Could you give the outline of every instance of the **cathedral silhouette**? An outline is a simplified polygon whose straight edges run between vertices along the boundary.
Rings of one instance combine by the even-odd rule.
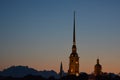
[[[70,75],[74,75],[78,76],[79,74],[79,57],[77,51],[76,44],[75,31],[75,10],[74,12],[74,18],[73,31],[73,39],[72,52],[70,55],[69,60],[69,67],[68,74]]]
[[[75,27],[75,12],[74,10],[74,14],[73,27],[73,40],[72,51],[69,57],[69,64],[68,75],[72,75],[79,76],[79,56],[77,52],[76,41],[76,37],[75,32],[76,34]],[[102,75],[102,67],[99,62],[99,57],[97,60],[97,63],[94,67],[94,74],[95,76]]]

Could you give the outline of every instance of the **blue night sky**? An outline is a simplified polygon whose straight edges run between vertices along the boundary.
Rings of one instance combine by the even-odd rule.
[[[25,65],[29,66],[38,70],[50,70],[52,69],[58,72],[59,72],[59,68],[61,60],[63,63],[63,68],[67,73],[69,62],[69,56],[71,52],[72,42],[73,16],[73,12],[75,9],[76,13],[76,32],[77,50],[78,54],[80,57],[80,72],[85,72],[90,73],[94,71],[94,65],[96,64],[96,60],[99,55],[100,61],[100,63],[103,67],[103,72],[113,72],[117,73],[120,72],[120,59],[120,4],[120,0],[0,0],[0,70],[4,70],[3,69],[13,65]]]

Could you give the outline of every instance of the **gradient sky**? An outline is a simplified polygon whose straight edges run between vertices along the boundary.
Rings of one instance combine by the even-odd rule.
[[[72,42],[73,16],[73,12],[75,9],[76,13],[76,31],[77,51],[80,57],[79,62],[80,60],[80,72],[85,72],[90,73],[94,71],[94,65],[96,64],[96,60],[99,55],[100,60],[100,64],[101,64],[103,68],[103,72],[112,72],[116,73],[120,72],[120,16],[120,0],[0,0],[0,70],[2,70],[13,65],[21,65],[28,66],[34,68],[38,70],[54,70],[58,72],[59,72],[60,64],[61,60],[63,63],[63,68],[66,73],[68,69],[69,60],[69,56],[71,52]]]

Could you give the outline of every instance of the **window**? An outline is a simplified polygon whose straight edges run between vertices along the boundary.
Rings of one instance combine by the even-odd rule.
[[[74,61],[72,60],[71,60],[72,62]]]

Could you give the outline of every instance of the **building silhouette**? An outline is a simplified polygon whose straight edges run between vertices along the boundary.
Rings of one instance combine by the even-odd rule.
[[[79,74],[79,57],[77,52],[76,43],[75,30],[75,13],[74,11],[74,15],[73,28],[73,39],[72,52],[70,55],[69,60],[69,66],[68,75],[74,75],[78,76]]]
[[[99,57],[97,60],[97,63],[94,67],[94,75],[97,76],[102,75],[102,67],[99,63]]]
[[[60,67],[60,71],[59,76],[60,74],[60,80],[63,76],[63,68],[62,63],[61,61]]]

